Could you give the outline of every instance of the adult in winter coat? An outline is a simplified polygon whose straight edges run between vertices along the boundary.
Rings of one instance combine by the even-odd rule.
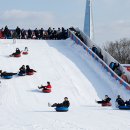
[[[116,101],[119,107],[120,106],[125,106],[125,102],[124,101],[120,96],[121,95],[118,95]]]
[[[19,74],[25,74],[26,72],[25,65],[21,65],[23,66],[18,70],[20,70]]]
[[[38,86],[39,89],[48,90],[50,90],[52,87],[50,83],[51,82],[47,82],[47,85],[45,86],[41,85],[41,87]]]
[[[49,102],[48,105],[48,106],[53,107],[67,107],[67,109],[70,105],[70,103],[67,97],[65,97],[63,102],[61,103],[54,103],[52,106]]]
[[[16,49],[15,53],[13,53],[9,56],[12,56],[19,55],[21,52],[19,48],[16,48]]]
[[[37,72],[35,71],[36,70],[30,69],[29,65],[26,65],[26,73],[33,72]]]
[[[105,99],[104,99],[101,101],[95,101],[99,104],[108,103],[110,103],[111,98],[109,97],[107,96],[109,95],[105,95]]]
[[[12,76],[17,74],[18,73],[6,72],[5,70],[3,73],[1,69],[0,71],[0,75],[1,77],[8,76]]]

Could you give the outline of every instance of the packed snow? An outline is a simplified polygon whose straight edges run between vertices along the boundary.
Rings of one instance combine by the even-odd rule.
[[[65,40],[17,40],[15,45],[12,40],[0,40],[0,69],[4,71],[11,72],[18,72],[20,67],[23,65],[28,65],[37,71],[34,75],[30,76],[14,76],[13,79],[0,79],[1,82],[0,87],[0,130],[130,130],[130,111],[124,111],[118,110],[115,106],[115,100],[117,95],[119,94],[125,99],[130,99],[130,92],[124,88],[107,73],[98,62],[93,59],[81,46],[74,44],[74,42],[69,39]],[[56,112],[54,108],[48,107],[48,102],[53,103],[57,102],[59,103],[63,101],[64,97],[68,97],[71,105],[68,112]],[[107,93],[112,99],[113,107],[103,107],[95,103],[95,99],[98,100],[102,100]],[[29,55],[23,55],[19,58],[9,57],[10,54],[14,52],[17,47],[22,50],[26,47],[30,48],[29,49]],[[51,82],[53,88],[51,93],[42,93],[37,87],[41,85],[41,84],[46,85],[47,80]]]

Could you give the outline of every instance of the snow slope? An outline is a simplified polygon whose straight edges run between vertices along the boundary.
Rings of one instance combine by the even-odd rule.
[[[29,65],[38,72],[31,76],[26,76],[22,77],[16,76],[12,79],[7,80],[3,79],[0,79],[2,83],[0,89],[0,130],[126,130],[130,129],[130,111],[120,111],[115,108],[115,99],[118,94],[121,94],[124,99],[130,98],[130,93],[122,87],[119,83],[114,81],[101,66],[99,63],[94,60],[79,46],[75,44],[69,39],[67,40],[54,41],[34,40],[17,40],[17,44],[12,44],[12,40],[0,40],[0,69],[11,72],[18,72],[19,68],[23,65]],[[54,110],[55,109],[47,107],[47,103],[62,102],[65,95],[69,98],[71,105],[69,112],[65,113],[59,113]],[[108,94],[112,99],[113,107],[104,108],[99,105],[95,103],[95,99],[103,99],[105,94]],[[15,50],[16,46],[23,50],[26,45],[29,49],[29,55],[23,55],[19,58],[7,57]],[[47,81],[50,81],[53,87],[52,93],[48,94],[43,93],[37,89],[37,85],[38,86],[42,84],[45,85]]]

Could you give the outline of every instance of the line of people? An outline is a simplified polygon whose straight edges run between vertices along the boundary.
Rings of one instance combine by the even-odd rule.
[[[54,27],[53,30],[50,26],[47,30],[42,29],[44,28],[39,29],[35,28],[35,30],[30,29],[26,30],[22,29],[21,28],[17,26],[17,28],[13,30],[8,29],[8,26],[5,26],[5,28],[0,29],[0,38],[7,39],[58,39],[56,40],[66,39],[68,38],[68,34],[66,29],[64,27],[60,28],[59,27],[57,31]]]
[[[118,95],[115,102],[116,102],[116,107],[123,106],[129,106],[130,108],[130,99],[126,101],[123,100],[120,95]],[[107,96],[106,94],[104,99],[100,101],[96,101],[96,103],[101,104],[106,103],[110,103],[111,99],[108,95]]]
[[[23,66],[22,64],[22,68],[21,66],[18,73],[8,72],[0,70],[0,75],[3,79],[4,76],[9,76],[18,75],[16,74],[21,75],[26,75],[28,73],[33,72],[37,72],[33,69],[31,69],[29,65],[26,65],[26,69],[24,64]]]

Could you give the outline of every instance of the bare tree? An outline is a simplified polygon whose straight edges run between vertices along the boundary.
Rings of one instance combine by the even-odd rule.
[[[125,38],[123,39],[122,39],[119,41],[111,42],[107,42],[107,43],[104,47],[105,50],[110,54],[118,61],[123,64],[130,64],[130,40],[128,40]]]

